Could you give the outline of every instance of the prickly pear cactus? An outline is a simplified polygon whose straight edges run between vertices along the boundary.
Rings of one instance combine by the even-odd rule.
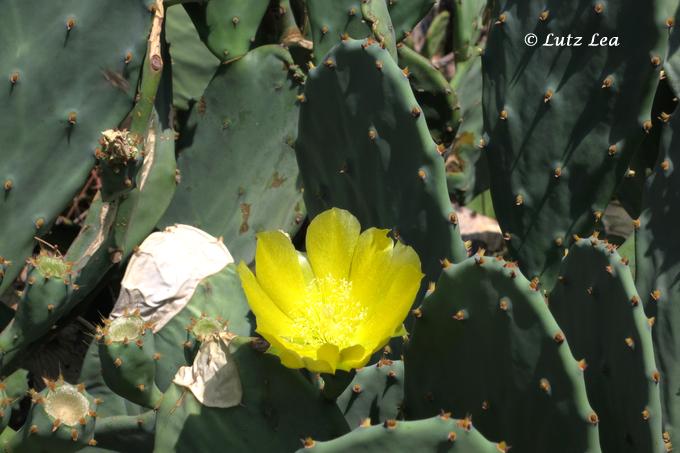
[[[447,183],[449,190],[460,204],[467,204],[477,195],[488,189],[489,183],[488,166],[486,160],[481,92],[482,94],[481,56],[477,55],[458,65],[458,72],[451,83],[453,89],[458,95],[460,110],[460,124],[457,129],[456,135],[450,150],[446,155]]]
[[[680,145],[678,140],[680,128],[680,117],[676,111],[668,123],[663,126],[660,154],[652,176],[648,179],[644,194],[642,215],[633,222],[637,230],[635,238],[636,256],[636,284],[647,315],[655,320],[652,332],[656,359],[661,377],[660,385],[663,411],[664,430],[668,432],[671,441],[680,437],[680,397],[677,393],[680,375],[680,344],[677,333],[680,323],[680,317],[676,306],[680,297],[680,286],[677,279],[679,268],[680,245],[676,239],[676,207],[680,201],[680,173],[676,173],[675,164],[680,162]]]
[[[191,364],[199,346],[198,342],[201,335],[194,332],[197,323],[206,318],[220,325],[226,324],[227,330],[238,335],[247,336],[251,334],[252,328],[249,316],[249,309],[234,265],[229,265],[221,271],[201,281],[186,306],[155,334],[156,351],[161,355],[157,365],[156,381],[161,389],[165,389],[170,385],[177,369],[181,366]]]
[[[74,282],[73,265],[57,252],[45,249],[40,252],[37,256],[29,260],[29,270],[25,288],[22,292],[20,301],[13,319],[0,335],[0,367],[6,373],[10,371],[9,366],[17,353],[24,349],[27,344],[38,339],[45,332],[40,328],[36,329],[35,326],[45,327],[53,325],[64,313],[67,307],[65,301],[75,293],[77,288]]]
[[[394,229],[394,234],[419,252],[425,273],[430,280],[435,280],[441,271],[440,260],[461,261],[467,254],[460,237],[456,217],[451,208],[445,183],[443,160],[430,136],[421,108],[416,101],[405,75],[391,58],[388,52],[370,40],[359,41],[347,40],[330,52],[323,65],[311,71],[305,87],[305,98],[300,115],[300,131],[296,150],[304,186],[305,203],[311,216],[331,207],[342,207],[357,216],[362,226]]]
[[[106,322],[95,339],[99,342],[99,355],[102,367],[102,375],[106,384],[116,393],[134,403],[154,409],[160,402],[162,395],[154,383],[156,362],[161,356],[155,351],[151,326],[146,324],[139,314],[128,314]]]
[[[46,389],[41,392],[32,392],[32,406],[25,424],[12,438],[9,444],[5,446],[6,451],[13,452],[42,452],[46,451],[75,452],[88,445],[93,443],[96,418],[96,402],[85,390],[83,386],[74,386],[61,380],[55,381],[46,381]]]
[[[549,298],[550,309],[568,339],[572,351],[583,371],[589,401],[599,417],[600,440],[603,451],[632,452],[663,452],[661,403],[659,393],[660,374],[655,363],[651,323],[645,315],[641,299],[637,292],[626,260],[619,255],[611,244],[592,237],[577,240],[571,247],[560,268],[558,281]]]
[[[309,0],[307,3],[311,32],[314,44],[314,56],[316,64],[321,64],[326,58],[331,49],[347,37],[357,39],[370,37],[388,49],[393,59],[397,59],[395,36],[394,30],[387,4],[388,0],[340,0],[329,2],[322,0]]]
[[[194,23],[201,38],[213,54],[222,61],[231,61],[244,55],[250,50],[252,43],[255,39],[257,31],[269,4],[269,0],[210,0],[202,3],[186,3],[184,7]]]
[[[454,137],[459,124],[460,114],[457,97],[445,77],[432,64],[428,59],[422,56],[404,44],[398,44],[399,65],[403,70],[408,72],[408,76],[418,103],[422,108],[433,139],[436,143],[446,146],[450,145]]]
[[[560,259],[573,234],[588,235],[602,218],[603,212],[627,170],[632,155],[652,126],[650,112],[666,47],[670,2],[656,1],[639,10],[624,2],[594,2],[590,0],[548,5],[542,0],[521,1],[507,0],[498,2],[492,12],[492,25],[483,58],[484,94],[484,126],[489,138],[486,146],[494,208],[513,255],[528,278],[541,277],[544,287],[549,288],[553,285]],[[565,40],[568,34],[584,37],[581,46],[559,46],[558,36]],[[589,46],[593,38],[599,46]]]
[[[599,452],[598,416],[589,405],[581,368],[569,349],[565,335],[553,318],[535,283],[528,281],[514,264],[498,259],[476,255],[461,263],[450,265],[442,274],[434,290],[414,312],[416,321],[405,355],[405,412],[408,419],[418,419],[434,415],[441,410],[451,411],[454,417],[471,416],[478,430],[487,438],[496,442],[505,441],[519,451]]]
[[[393,27],[396,40],[400,41],[408,37],[413,29],[423,17],[425,17],[435,4],[437,0],[387,0],[388,9]]]
[[[101,131],[118,127],[132,107],[152,17],[146,0],[123,0],[113,5],[107,0],[83,1],[73,0],[48,4],[35,0],[9,0],[3,3],[3,13],[0,19],[4,49],[0,55],[0,73],[5,85],[0,96],[0,142],[4,143],[0,179],[4,193],[0,198],[0,258],[5,264],[0,283],[1,294],[18,274],[24,261],[31,253],[35,237],[45,234],[58,214],[82,185],[94,163],[94,152]]]
[[[337,400],[338,406],[344,415],[350,428],[354,429],[367,421],[371,424],[376,424],[395,419],[402,418],[402,409],[404,394],[404,365],[402,361],[394,361],[384,358],[373,365],[358,369],[354,378]]]
[[[322,398],[319,391],[299,373],[281,366],[277,358],[256,350],[257,343],[253,344],[249,338],[239,337],[229,344],[230,355],[243,387],[243,403],[235,407],[225,408],[213,407],[200,403],[190,389],[174,383],[166,391],[158,413],[155,452],[194,450],[199,451],[223,450],[244,451],[292,451],[300,445],[300,439],[309,436],[324,440],[336,437],[348,431],[347,425],[335,403]]]
[[[201,100],[193,109],[188,121],[187,131],[178,144],[179,152],[178,165],[180,181],[174,199],[160,222],[162,227],[178,223],[194,225],[217,237],[222,237],[233,255],[248,262],[253,259],[255,247],[254,234],[265,229],[282,229],[294,234],[305,216],[298,184],[298,171],[293,148],[297,133],[298,95],[303,76],[293,62],[289,53],[278,46],[262,46],[250,52],[240,60],[221,67],[211,82]]]
[[[431,453],[443,451],[473,453],[504,453],[509,451],[509,445],[504,442],[493,443],[484,438],[472,425],[471,419],[454,420],[447,412],[439,416],[424,420],[403,422],[392,419],[386,421],[380,426],[362,426],[348,434],[331,441],[319,442],[311,438],[304,439],[304,448],[300,449],[298,453],[316,452],[321,453],[340,453],[350,451],[381,452],[385,451],[401,453],[416,451],[426,453]]]

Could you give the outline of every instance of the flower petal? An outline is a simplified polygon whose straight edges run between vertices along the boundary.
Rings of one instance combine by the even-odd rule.
[[[280,342],[277,337],[266,332],[260,332],[263,337],[268,340],[271,346],[270,352],[279,357],[282,364],[283,365],[288,368],[297,369],[304,367],[304,363],[297,351],[289,348],[282,342]]]
[[[289,317],[278,308],[262,288],[253,274],[243,261],[238,266],[237,270],[240,277],[242,286],[247,298],[251,311],[255,314],[257,322],[257,331],[264,330],[271,332],[275,332],[280,335],[285,335],[285,332],[289,332],[292,326],[292,322]]]
[[[348,277],[354,251],[361,229],[359,222],[349,211],[333,208],[320,214],[312,220],[307,231],[306,242],[307,253],[312,267],[317,278],[323,278],[329,275],[337,279],[344,279]]]
[[[256,258],[255,262],[257,279],[263,289],[280,310],[287,314],[293,312],[304,303],[306,291],[306,280],[301,266],[299,257],[289,237],[280,231],[268,231],[257,234]]]
[[[340,355],[338,347],[336,345],[328,344],[323,344],[317,351],[317,358],[303,357],[303,360],[307,369],[312,372],[327,373],[334,374],[337,366]]]
[[[367,351],[362,345],[356,345],[343,349],[340,354],[340,362],[337,366],[337,369],[347,371],[362,367],[368,362],[371,356],[371,351]]]
[[[382,297],[383,290],[389,282],[385,277],[390,267],[394,245],[394,241],[388,236],[389,230],[383,229],[370,228],[361,233],[356,245],[350,271],[350,280],[352,287],[352,296],[361,302],[364,306],[369,307]]]
[[[298,261],[302,271],[306,286],[311,284],[315,278],[314,273],[308,260],[306,255],[303,253],[298,251]]]
[[[375,305],[371,306],[367,318],[355,334],[355,343],[367,346],[373,344],[376,338],[382,339],[391,337],[406,317],[414,301],[424,275],[421,271],[420,259],[414,250],[410,247],[397,243],[394,248],[389,269],[385,272],[384,277],[388,284]],[[383,345],[379,343],[378,348]]]

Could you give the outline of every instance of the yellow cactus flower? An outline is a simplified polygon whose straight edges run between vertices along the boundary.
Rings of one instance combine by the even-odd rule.
[[[262,232],[257,235],[256,262],[256,277],[242,261],[238,269],[246,296],[257,321],[257,331],[272,345],[272,352],[279,356],[284,366],[291,368],[306,368],[313,372],[334,373],[337,369],[346,371],[364,366],[372,354],[384,346],[395,333],[399,332],[418,290],[423,276],[419,257],[411,247],[396,243],[388,236],[389,230],[372,228],[360,233],[361,228],[357,219],[347,211],[334,208],[320,214],[310,223],[306,238],[307,256],[296,251],[288,235],[279,231]]]

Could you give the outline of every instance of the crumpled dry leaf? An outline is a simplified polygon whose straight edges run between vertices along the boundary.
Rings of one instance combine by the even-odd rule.
[[[131,258],[121,284],[121,292],[111,314],[111,319],[137,310],[145,321],[152,323],[154,332],[158,331],[188,303],[201,280],[218,272],[234,261],[228,250],[221,241],[201,230],[188,225],[174,225],[162,231],[150,234]]]
[[[192,365],[180,367],[173,380],[175,384],[188,388],[200,403],[208,407],[227,408],[239,405],[242,399],[242,388],[237,366],[235,361],[230,358],[229,344],[237,335],[224,332],[213,336],[202,343]]]

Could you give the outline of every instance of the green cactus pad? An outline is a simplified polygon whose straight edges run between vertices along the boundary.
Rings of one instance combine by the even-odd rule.
[[[474,47],[479,39],[484,29],[484,13],[487,7],[487,0],[452,0],[453,41],[453,45],[456,62],[466,61],[475,54]]]
[[[552,287],[563,251],[573,234],[585,236],[591,233],[627,170],[631,157],[651,127],[651,106],[658,82],[668,34],[666,5],[660,1],[652,2],[639,9],[625,2],[600,2],[581,0],[547,6],[544,0],[516,1],[498,1],[492,13],[492,26],[483,56],[484,92],[484,126],[489,137],[487,149],[494,208],[501,227],[508,238],[510,251],[528,278],[540,277],[545,288]],[[581,46],[544,46],[545,41],[569,35],[584,37]],[[589,46],[595,33],[597,39],[618,37],[619,45]],[[524,40],[528,33],[535,33],[537,46],[526,45]]]
[[[180,182],[173,201],[159,224],[166,226],[179,223],[194,225],[217,237],[221,236],[232,254],[237,260],[252,261],[255,250],[255,234],[263,230],[282,229],[292,234],[296,231],[304,217],[301,194],[298,187],[298,170],[293,149],[297,133],[297,119],[300,72],[294,65],[289,53],[278,46],[262,46],[250,52],[240,60],[221,67],[208,87],[202,100],[192,111],[188,121],[187,131],[180,139],[178,164]]]
[[[488,165],[486,161],[485,144],[483,133],[481,56],[476,56],[463,63],[458,63],[456,76],[451,82],[453,90],[457,93],[460,106],[461,122],[459,126],[450,152],[446,158],[447,184],[450,192],[458,202],[465,205],[472,201],[476,196],[488,189],[489,185]]]
[[[211,0],[200,3],[186,3],[184,7],[194,23],[201,38],[216,57],[223,61],[229,61],[239,58],[247,53],[256,37],[257,31],[269,4],[269,0]]]
[[[177,186],[177,168],[175,156],[175,133],[173,129],[161,130],[157,120],[152,125],[152,131],[147,138],[147,147],[150,151],[146,154],[137,179],[137,187],[130,192],[128,196],[118,202],[113,232],[115,247],[123,258],[129,256],[153,230],[156,224],[170,204]]]
[[[350,433],[336,439],[325,442],[319,442],[311,438],[305,440],[305,447],[299,450],[298,453],[339,453],[359,451],[369,453],[391,452],[398,453],[420,452],[425,453],[453,452],[470,453],[503,453],[508,451],[509,447],[504,443],[496,443],[488,441],[473,427],[470,420],[453,420],[447,413],[430,419],[404,422],[392,420],[387,420],[381,426],[360,427]]]
[[[648,179],[644,194],[642,216],[633,224],[638,230],[635,237],[636,257],[636,285],[648,316],[656,319],[652,331],[656,360],[661,376],[660,384],[664,424],[664,430],[669,433],[671,441],[680,439],[680,395],[677,390],[680,385],[680,338],[677,334],[680,323],[680,312],[677,305],[680,300],[680,283],[677,278],[680,271],[680,243],[677,239],[677,208],[680,204],[680,173],[676,171],[675,164],[680,165],[680,116],[676,111],[662,132],[660,154],[652,176]]]
[[[568,339],[572,352],[577,359],[581,359],[589,401],[600,418],[599,431],[603,451],[630,452],[663,452],[661,409],[657,369],[655,364],[650,325],[646,317],[626,261],[615,250],[613,246],[595,238],[579,239],[572,245],[560,268],[558,281],[550,295],[550,309]]]
[[[386,359],[381,359],[378,363],[356,370],[356,375],[344,392],[337,399],[338,406],[344,415],[350,428],[355,429],[367,419],[373,424],[383,423],[387,420],[401,418],[401,412],[404,394],[404,366],[402,361],[393,361]]]
[[[99,453],[138,452],[149,452],[153,450],[153,446],[155,422],[156,415],[155,411],[149,411],[136,416],[130,415],[124,415],[104,417],[98,417],[95,427],[94,440],[97,446],[89,446],[77,451],[80,453]]]
[[[48,382],[47,388],[40,393],[34,392],[32,406],[25,423],[5,447],[5,451],[21,453],[40,453],[50,451],[62,453],[75,452],[79,451],[92,440],[95,427],[96,405],[92,397],[86,393],[84,389],[61,381],[55,382]]]
[[[346,209],[358,217],[363,228],[374,227],[394,229],[396,234],[419,253],[423,268],[429,279],[435,281],[441,270],[440,260],[460,261],[467,256],[449,200],[445,180],[443,160],[430,136],[422,111],[411,90],[408,80],[386,50],[365,41],[347,40],[334,49],[327,58],[332,62],[310,72],[305,91],[306,100],[301,110],[299,139],[296,150],[304,185],[305,202],[311,217],[333,206]]]
[[[134,403],[154,409],[159,403],[162,395],[154,383],[156,362],[161,357],[156,354],[153,335],[139,315],[124,315],[107,323],[98,338],[99,346],[99,353],[104,381],[114,392]]]
[[[220,60],[213,55],[199,38],[195,27],[181,4],[166,9],[166,38],[170,46],[170,52],[172,59],[173,106],[181,110],[188,110],[191,102],[198,102],[220,64]]]
[[[249,316],[249,307],[241,286],[240,280],[233,265],[228,265],[220,272],[206,278],[199,283],[192,297],[185,307],[154,335],[154,339],[156,351],[160,354],[156,371],[156,381],[160,389],[165,390],[170,384],[180,366],[190,365],[197,348],[195,335],[188,336],[187,327],[201,319],[220,320],[220,324],[225,323],[228,331],[238,335],[247,336],[251,334],[252,328]]]
[[[441,72],[433,66],[431,62],[407,46],[398,44],[399,66],[409,72],[409,78],[417,101],[422,108],[432,137],[436,143],[446,146],[450,145],[454,137],[459,124],[460,112],[456,96],[448,82]]]
[[[477,428],[488,439],[499,442],[503,439],[517,451],[536,452],[599,452],[598,418],[588,403],[582,371],[570,351],[564,335],[550,313],[543,297],[512,263],[478,255],[445,269],[435,289],[415,312],[416,321],[404,358],[406,364],[405,411],[407,420],[431,416],[442,410],[451,411],[454,417],[471,416]]]
[[[0,285],[1,294],[19,273],[25,258],[30,255],[34,245],[34,237],[45,234],[53,221],[83,184],[95,162],[94,153],[101,131],[117,127],[131,109],[152,17],[144,0],[121,0],[113,7],[108,0],[48,2],[37,0],[9,0],[4,3],[0,24],[4,49],[0,57],[0,80],[5,84],[0,93],[0,140],[3,144],[3,157],[0,166],[0,184],[4,192],[0,199],[0,257],[13,263],[5,269]]]
[[[258,452],[292,451],[299,447],[301,438],[312,436],[321,439],[330,439],[348,432],[347,425],[339,410],[333,402],[325,400],[317,389],[297,371],[283,367],[275,356],[257,351],[247,338],[240,337],[230,343],[231,359],[235,362],[243,388],[242,405],[225,409],[203,406],[189,389],[173,384],[167,390],[157,417],[155,451],[159,453],[170,451],[248,451]]]
[[[317,64],[322,64],[333,47],[339,43],[345,37],[360,39],[369,37],[383,43],[394,59],[397,59],[394,30],[386,2],[390,0],[334,0],[330,2],[326,0],[308,0],[307,5],[311,34],[314,44],[314,59]]]
[[[400,41],[408,37],[415,26],[423,19],[436,3],[436,0],[387,0],[388,8],[397,41]]]
[[[0,334],[0,368],[3,374],[7,374],[13,371],[14,361],[22,350],[30,343],[38,339],[62,316],[67,312],[66,300],[76,292],[70,271],[70,264],[60,257],[46,255],[42,254],[31,260],[27,280],[27,284],[21,294],[21,298],[13,319],[10,323]]]
[[[445,53],[447,41],[449,37],[448,30],[450,19],[450,12],[445,10],[441,12],[434,17],[427,30],[426,39],[422,51],[424,56],[428,58],[441,57]]]

